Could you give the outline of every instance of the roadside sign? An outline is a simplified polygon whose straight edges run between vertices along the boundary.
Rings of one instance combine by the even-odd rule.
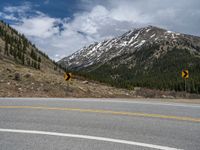
[[[187,70],[183,70],[182,73],[182,78],[187,79],[189,78],[189,71]]]
[[[71,79],[72,75],[71,73],[65,73],[64,76],[65,81],[69,81]]]

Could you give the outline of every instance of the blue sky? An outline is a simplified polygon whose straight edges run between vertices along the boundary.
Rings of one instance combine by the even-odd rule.
[[[152,25],[162,27],[172,31],[195,35],[200,36],[199,24],[200,24],[200,0],[119,0],[34,0],[30,1],[26,0],[1,0],[0,5],[0,19],[5,21],[20,32],[24,34],[40,49],[49,55],[52,59],[57,60],[69,55],[83,47],[93,43],[118,36],[131,29]]]

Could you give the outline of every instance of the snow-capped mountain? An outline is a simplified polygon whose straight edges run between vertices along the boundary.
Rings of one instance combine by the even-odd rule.
[[[90,46],[82,48],[82,49],[76,52],[70,56],[64,58],[57,63],[59,63],[63,66],[68,68],[71,69],[82,69],[98,63],[104,64],[104,63],[109,61],[118,56],[125,54],[132,54],[136,51],[142,50],[142,48],[149,45],[158,44],[161,46],[158,50],[155,50],[154,57],[157,58],[161,56],[161,54],[166,53],[167,49],[166,49],[168,45],[169,46],[168,50],[169,49],[178,43],[182,40],[184,43],[184,41],[193,42],[192,39],[197,39],[195,37],[169,31],[159,28],[151,26],[148,26],[148,27],[137,29],[132,30],[116,38],[115,38],[98,43],[91,44]],[[194,44],[199,46],[199,43]],[[197,38],[198,40],[199,41],[199,38]]]
[[[128,88],[132,88],[135,86],[140,86],[152,88],[167,89],[180,90],[184,90],[184,81],[181,77],[181,71],[184,69],[189,69],[191,76],[187,84],[190,91],[200,92],[200,38],[195,36],[177,33],[149,25],[148,27],[132,30],[118,37],[98,43],[95,43],[87,47],[85,47],[68,57],[62,59],[58,63],[70,70],[75,71],[92,79],[111,84],[115,86]]]

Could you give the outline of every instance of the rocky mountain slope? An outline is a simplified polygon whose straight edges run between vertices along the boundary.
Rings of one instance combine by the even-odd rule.
[[[88,81],[84,78],[80,79],[75,79],[74,77],[68,82],[64,81],[63,74],[51,73],[44,71],[27,67],[9,60],[0,60],[0,97],[64,97],[103,97],[125,97],[123,98],[130,97],[138,97],[134,90],[132,91],[124,89],[119,89],[101,84]],[[166,95],[170,94],[162,94],[157,95],[159,96]],[[181,92],[179,96],[181,98]]]
[[[152,26],[148,26],[148,27],[132,30],[119,37],[104,41],[99,43],[95,43],[78,51],[70,56],[62,59],[58,63],[70,70],[75,71],[87,77],[119,87],[123,87],[131,89],[136,86],[161,89],[167,89],[179,91],[184,91],[184,81],[181,77],[181,71],[184,69],[188,69],[190,73],[190,77],[187,83],[187,91],[190,92],[200,93],[200,38],[198,37],[184,34],[176,33]]]

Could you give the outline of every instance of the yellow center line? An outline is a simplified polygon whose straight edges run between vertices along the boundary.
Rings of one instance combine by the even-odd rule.
[[[0,109],[29,109],[46,110],[50,110],[67,111],[73,111],[77,112],[92,113],[108,114],[115,115],[124,115],[128,116],[145,117],[152,118],[169,119],[181,121],[198,122],[200,122],[200,118],[185,117],[179,116],[164,115],[160,114],[152,114],[136,112],[132,112],[114,111],[107,110],[95,109],[90,109],[72,108],[68,108],[54,107],[36,106],[0,106]]]

